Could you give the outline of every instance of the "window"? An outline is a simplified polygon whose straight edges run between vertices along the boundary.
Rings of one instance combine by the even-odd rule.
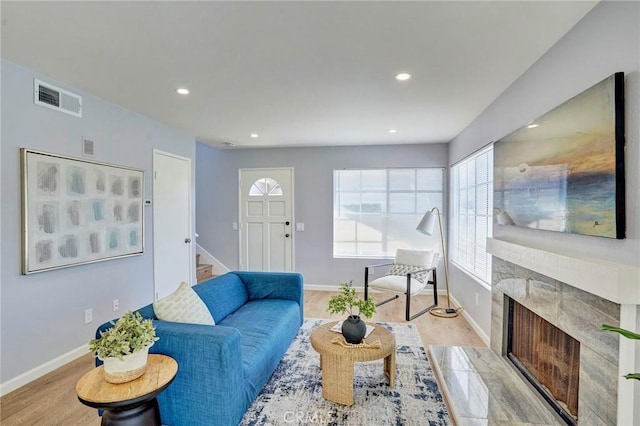
[[[270,178],[261,178],[252,184],[249,192],[249,196],[282,196],[283,194],[282,188],[280,186],[276,181]]]
[[[366,257],[389,258],[395,257],[396,248],[425,249],[429,248],[430,238],[416,231],[416,227],[424,213],[436,206],[442,211],[443,203],[444,168],[421,168],[417,169],[397,168],[393,169],[334,170],[334,236],[333,249],[334,257]]]
[[[486,251],[486,238],[492,235],[493,176],[493,175],[493,149],[491,145],[451,167],[451,189],[452,195],[451,218],[451,236],[450,253],[451,261],[469,273],[487,284],[491,284],[491,257]]]

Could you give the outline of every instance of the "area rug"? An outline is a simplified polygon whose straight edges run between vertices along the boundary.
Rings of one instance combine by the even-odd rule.
[[[240,422],[241,426],[266,425],[297,425],[308,424],[331,425],[449,425],[451,421],[416,328],[413,324],[380,323],[395,334],[396,340],[396,367],[395,386],[390,388],[386,377],[383,373],[382,360],[355,364],[354,375],[354,406],[345,406],[326,400],[322,397],[322,379],[319,367],[319,356],[311,346],[309,338],[312,330],[330,320],[306,319],[297,336],[270,379]]]

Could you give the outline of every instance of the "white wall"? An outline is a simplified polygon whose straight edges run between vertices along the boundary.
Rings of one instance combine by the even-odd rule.
[[[305,223],[305,232],[294,232],[295,256],[295,269],[304,275],[306,284],[332,286],[351,280],[358,286],[364,285],[364,266],[380,262],[376,260],[333,259],[333,170],[344,168],[422,167],[447,167],[447,144],[427,144],[419,145],[303,148],[221,150],[197,143],[196,181],[196,231],[199,235],[197,242],[230,269],[237,269],[239,264],[239,249],[238,232],[232,230],[232,222],[238,222],[238,169],[262,167],[294,167],[295,203],[295,221]],[[440,283],[444,283],[444,276],[440,277]],[[439,247],[439,238],[434,241]]]
[[[449,162],[453,164],[489,142],[497,140],[616,72],[625,72],[626,148],[625,156],[626,177],[626,240],[618,240],[510,227],[494,226],[494,236],[521,244],[578,256],[600,257],[608,260],[636,266],[640,265],[640,197],[638,190],[640,183],[640,107],[640,28],[640,2],[601,2],[497,99],[459,135],[449,144]],[[452,293],[488,335],[490,328],[491,293],[453,265],[450,269]],[[476,307],[474,293],[479,293],[481,303]]]
[[[145,170],[145,198],[151,198],[152,149],[156,148],[190,158],[195,162],[195,138],[145,117],[112,104],[6,60],[2,60],[1,89],[2,93],[1,200],[1,308],[0,324],[1,338],[1,381],[4,391],[54,366],[55,360],[87,344],[98,325],[117,316],[126,310],[140,307],[152,301],[153,279],[152,210],[145,206],[144,215],[145,251],[143,255],[72,267],[25,276],[20,274],[21,258],[20,228],[21,224],[19,148],[24,147],[71,156],[80,157],[82,136],[96,141],[94,160],[139,168]],[[83,117],[79,118],[35,105],[33,101],[33,78],[38,78],[83,96]],[[84,326],[84,311],[93,308],[93,322]],[[120,300],[120,312],[112,313],[112,299]]]

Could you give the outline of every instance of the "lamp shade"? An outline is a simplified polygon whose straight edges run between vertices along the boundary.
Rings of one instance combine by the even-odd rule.
[[[434,210],[428,211],[423,217],[419,223],[416,229],[420,232],[427,235],[433,235],[433,233],[437,218],[437,213],[434,212],[435,208]]]

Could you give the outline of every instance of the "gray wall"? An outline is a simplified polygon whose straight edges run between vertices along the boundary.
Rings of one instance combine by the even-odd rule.
[[[81,137],[87,137],[96,141],[96,160],[139,168],[145,170],[145,198],[152,198],[152,150],[156,148],[195,159],[195,138],[189,135],[60,83],[27,68],[2,60],[1,88],[2,92],[1,219],[1,332],[2,362],[0,379],[2,383],[84,345],[92,338],[98,325],[128,310],[152,302],[153,282],[152,210],[146,206],[144,215],[145,251],[143,255],[72,267],[25,276],[20,274],[21,256],[20,229],[21,225],[19,148],[24,147],[81,158]],[[33,78],[38,78],[83,96],[83,117],[79,118],[35,105],[33,101]],[[94,322],[84,326],[84,311],[92,307]],[[120,300],[120,312],[112,312],[112,299]]]
[[[615,72],[625,71],[626,147],[626,210],[627,239],[620,240],[565,234],[511,227],[494,227],[494,237],[538,248],[578,256],[595,257],[631,265],[640,265],[640,198],[637,190],[640,185],[639,109],[640,89],[639,55],[640,51],[640,2],[601,2],[563,38],[526,72],[461,133],[449,145],[449,161],[453,164],[491,141],[495,141],[567,100]],[[485,332],[489,335],[491,296],[490,292],[453,265],[450,269],[452,293]],[[476,306],[474,296],[478,292],[481,302]]]
[[[295,221],[305,223],[305,231],[294,233],[295,255],[295,270],[304,274],[306,284],[336,286],[341,282],[352,280],[359,286],[363,284],[365,265],[374,264],[379,260],[334,259],[332,254],[333,234],[333,170],[345,168],[422,167],[447,167],[447,144],[427,144],[419,145],[342,147],[220,150],[197,142],[196,147],[196,231],[199,235],[197,242],[229,268],[236,269],[239,264],[239,249],[238,232],[232,230],[232,222],[238,222],[238,168],[280,167],[294,167],[295,209]]]

